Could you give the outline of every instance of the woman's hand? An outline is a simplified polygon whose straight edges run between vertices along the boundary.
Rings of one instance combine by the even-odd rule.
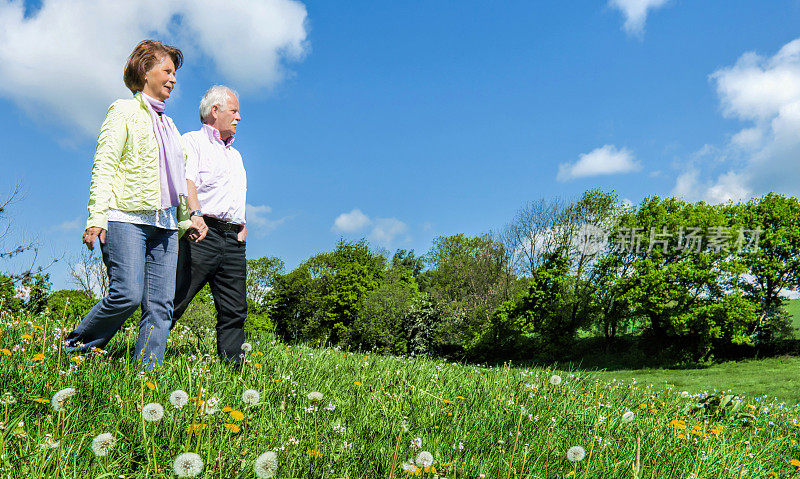
[[[106,230],[102,228],[98,227],[90,227],[85,230],[82,237],[82,242],[86,245],[89,250],[93,250],[95,238],[99,237],[100,243],[105,244],[106,236]]]
[[[191,241],[198,242],[202,240],[206,235],[208,231],[208,228],[202,216],[198,215],[195,215],[191,217],[192,224],[187,230],[185,235],[187,239]]]
[[[237,235],[237,240],[240,242],[245,242],[246,240],[247,232],[246,223],[244,226],[243,224],[241,229]]]

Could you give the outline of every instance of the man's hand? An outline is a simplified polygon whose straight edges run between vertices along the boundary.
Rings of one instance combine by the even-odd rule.
[[[208,231],[208,228],[202,216],[196,215],[191,217],[192,224],[187,230],[185,234],[186,238],[191,241],[198,242],[202,240],[206,235]]]
[[[106,230],[99,227],[90,227],[85,230],[82,237],[82,242],[86,245],[88,249],[93,251],[95,238],[99,237],[100,243],[105,244],[106,236]]]
[[[240,242],[244,242],[246,241],[247,231],[246,224],[242,225],[242,229],[240,231],[237,236],[238,241]]]

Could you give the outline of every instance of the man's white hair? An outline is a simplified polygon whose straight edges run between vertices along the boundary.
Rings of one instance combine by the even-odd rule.
[[[231,94],[238,99],[238,93],[227,86],[221,85],[214,85],[206,91],[199,105],[199,113],[201,122],[205,123],[212,110],[215,105],[222,109],[227,108],[229,94]]]

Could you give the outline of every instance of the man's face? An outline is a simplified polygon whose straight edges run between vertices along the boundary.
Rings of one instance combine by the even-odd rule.
[[[229,93],[227,105],[226,107],[218,106],[214,106],[215,116],[215,123],[213,126],[219,130],[222,140],[226,140],[235,134],[237,125],[241,118],[239,111],[239,102],[235,95]]]

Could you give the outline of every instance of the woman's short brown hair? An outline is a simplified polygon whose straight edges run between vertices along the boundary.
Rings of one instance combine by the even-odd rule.
[[[133,93],[143,90],[145,82],[145,74],[167,56],[171,58],[175,66],[176,70],[181,67],[183,58],[182,52],[177,48],[163,43],[159,41],[149,39],[140,42],[133,50],[129,57],[124,70],[123,79],[126,86]]]

